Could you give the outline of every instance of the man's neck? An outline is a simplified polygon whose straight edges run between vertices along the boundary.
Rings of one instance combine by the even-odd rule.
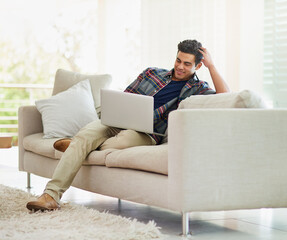
[[[195,73],[191,75],[190,76],[189,78],[185,79],[180,79],[176,78],[174,72],[172,74],[172,80],[175,81],[186,81],[192,79],[193,79]]]

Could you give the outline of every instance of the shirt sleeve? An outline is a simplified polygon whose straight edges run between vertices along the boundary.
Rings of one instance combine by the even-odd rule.
[[[124,92],[135,93],[139,93],[138,90],[138,88],[144,77],[145,73],[148,70],[143,71],[137,78],[137,79],[132,82],[124,91]]]
[[[207,82],[202,82],[202,84],[200,88],[199,89],[197,94],[204,95],[214,94],[216,93],[215,90],[212,89]]]
[[[210,88],[211,89],[207,89],[203,94],[203,95],[216,94],[216,91]]]

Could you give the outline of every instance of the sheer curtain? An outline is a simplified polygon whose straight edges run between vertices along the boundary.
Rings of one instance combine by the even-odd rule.
[[[264,1],[260,0],[193,0],[141,0],[141,10],[142,22],[141,37],[142,43],[141,50],[142,66],[156,66],[166,68],[172,68],[175,58],[178,42],[185,39],[198,39],[208,49],[211,54],[216,66],[233,91],[238,91],[244,89],[250,89],[258,92],[262,94],[263,38],[263,19]],[[199,77],[203,80],[208,81],[212,87],[212,82],[206,68],[201,68],[198,72]]]
[[[169,69],[173,67],[177,51],[177,44],[184,39],[196,39],[202,43],[211,53],[216,65],[224,75],[225,73],[226,37],[226,24],[225,20],[226,6],[225,0],[174,0],[168,0],[164,1],[158,0],[142,0],[142,49],[141,53],[142,61],[142,65],[160,67]],[[210,82],[210,78],[207,70],[203,68],[198,71],[199,78]]]
[[[107,0],[103,1],[99,0],[98,3],[98,55],[98,68],[100,72],[110,72],[113,76],[113,87],[119,88],[123,88],[137,77],[137,75],[147,67],[157,67],[171,69],[174,63],[177,51],[177,44],[184,39],[198,39],[210,51],[218,69],[225,75],[226,69],[225,58],[226,60],[226,0],[125,0],[121,1],[113,0]],[[204,80],[211,82],[207,69],[203,68],[198,73],[199,77]]]
[[[245,89],[250,89],[263,94],[263,40],[264,18],[264,0],[258,0],[167,0],[124,0],[120,1],[114,0],[98,0],[98,24],[97,58],[99,71],[113,74],[113,86],[122,89],[136,78],[139,73],[148,67],[172,68],[175,60],[177,49],[177,44],[184,39],[198,39],[209,50],[216,66],[233,91],[237,91]],[[198,72],[200,79],[207,81],[213,86],[208,70],[203,66]]]

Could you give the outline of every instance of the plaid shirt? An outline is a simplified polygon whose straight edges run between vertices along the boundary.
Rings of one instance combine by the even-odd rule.
[[[158,108],[154,110],[154,132],[163,134],[166,132],[168,121],[168,114],[172,111],[178,108],[179,103],[187,97],[192,95],[207,94],[213,94],[216,92],[210,88],[207,82],[200,81],[195,73],[192,78],[188,80],[184,87],[182,89],[179,96],[175,98]],[[169,71],[165,69],[153,68],[148,68],[139,75],[138,78],[125,89],[125,92],[153,96],[171,82],[172,78],[173,69]],[[151,135],[155,140],[159,144],[163,138],[158,135]]]

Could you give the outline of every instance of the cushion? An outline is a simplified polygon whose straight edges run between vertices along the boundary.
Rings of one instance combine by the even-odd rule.
[[[107,165],[108,167],[125,168],[146,171],[153,172],[166,175],[168,174],[168,144],[160,144],[162,145],[144,146],[138,146],[120,150],[116,149],[107,149],[100,151],[95,150],[90,153],[85,160],[82,165],[91,166],[102,166]],[[25,150],[56,160],[60,159],[63,153],[56,150],[53,147],[54,142],[60,138],[43,139],[43,133],[37,133],[25,137],[23,140],[23,146]]]
[[[44,139],[43,136],[45,135],[42,133],[38,133],[34,134],[24,137],[23,142],[23,146],[25,150],[33,152],[38,154],[44,156],[54,159],[59,159],[59,157],[55,153],[59,151],[55,151],[54,147],[53,149],[53,145],[55,141],[59,140],[59,138]]]
[[[55,95],[50,98],[36,101],[36,106],[42,116],[44,138],[50,138],[71,137],[75,135],[80,129],[90,122],[98,119],[98,116],[94,106],[94,102],[91,90],[90,82],[88,79],[78,83],[67,90],[59,93]]]
[[[24,137],[23,142],[23,146],[25,150],[30,151],[37,154],[57,160],[61,159],[61,158],[64,153],[54,149],[53,145],[55,141],[56,141],[62,138],[54,138],[44,139],[43,137],[44,133],[37,133]],[[99,151],[93,151],[88,155],[86,159],[83,163],[83,165],[105,165],[106,156],[110,153],[114,151],[117,151],[117,149],[105,149],[107,150]]]
[[[112,80],[112,76],[107,74],[103,75],[87,75],[73,72],[61,69],[58,69],[55,76],[54,88],[53,89],[52,95],[55,95],[61,92],[66,90],[81,81],[88,79],[90,80],[91,87],[94,100],[94,104],[97,111],[98,113],[100,110],[100,89],[103,88],[108,88]]]
[[[106,157],[106,161],[105,163],[107,167],[114,167],[134,169],[152,172],[158,173],[166,175],[168,174],[168,144],[160,144],[162,145],[144,146],[138,146],[120,150],[110,152]]]
[[[238,92],[226,93],[207,95],[194,95],[187,98],[180,103],[178,109],[183,109],[206,108],[266,108],[266,105],[262,98],[256,93],[250,90],[245,90]]]

